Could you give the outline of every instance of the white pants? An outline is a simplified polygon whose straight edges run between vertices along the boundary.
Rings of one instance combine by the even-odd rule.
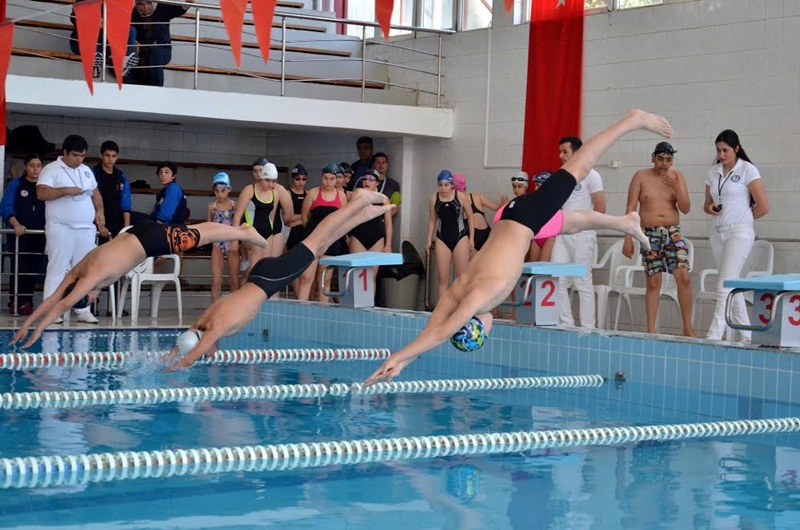
[[[45,249],[48,259],[43,293],[44,299],[53,294],[63,280],[69,270],[73,267],[96,246],[95,241],[96,230],[94,227],[77,229],[61,224],[52,223],[45,226],[46,243]]]
[[[725,320],[726,303],[727,295],[732,289],[723,287],[724,280],[739,278],[754,243],[755,233],[752,225],[728,225],[725,231],[720,232],[712,230],[710,237],[710,242],[713,259],[719,271],[719,278],[716,302],[713,318],[706,338],[714,340],[721,340],[727,328]],[[747,311],[744,297],[741,293],[733,298],[732,317],[735,324],[751,324]],[[750,331],[739,331],[739,340],[750,340]]]
[[[553,249],[551,261],[565,263],[582,263],[587,265],[587,275],[583,277],[559,277],[558,298],[560,305],[560,323],[567,326],[575,326],[568,290],[569,286],[573,284],[579,295],[579,311],[581,327],[589,329],[594,329],[596,325],[595,306],[595,297],[592,278],[592,267],[594,263],[597,242],[595,231],[584,231],[576,234],[562,235],[557,236]]]

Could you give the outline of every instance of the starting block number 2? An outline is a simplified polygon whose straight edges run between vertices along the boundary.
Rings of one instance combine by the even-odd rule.
[[[525,301],[517,310],[516,322],[527,323],[538,325],[557,325],[559,314],[557,303],[556,288],[556,281],[552,277],[538,276],[528,285],[528,291],[524,292],[527,282],[527,278],[521,281],[517,290],[517,296],[523,296]]]

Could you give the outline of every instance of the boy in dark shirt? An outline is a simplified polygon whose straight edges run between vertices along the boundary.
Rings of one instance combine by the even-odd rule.
[[[157,3],[149,0],[137,0],[132,14],[131,23],[136,30],[136,40],[139,44],[140,68],[135,70],[134,82],[141,85],[160,86],[164,85],[163,67],[171,61],[170,21],[185,14],[189,7]],[[185,0],[190,3],[195,0]]]
[[[106,220],[106,226],[112,236],[116,236],[123,227],[131,224],[130,218],[131,206],[131,192],[127,177],[123,171],[116,167],[119,151],[119,146],[115,141],[107,140],[101,146],[101,155],[100,162],[92,169],[98,184],[98,188],[103,201]],[[108,240],[101,238],[101,243]]]

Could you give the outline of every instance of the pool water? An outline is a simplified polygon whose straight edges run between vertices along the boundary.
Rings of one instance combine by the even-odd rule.
[[[759,529],[800,528],[800,445],[796,433],[695,441],[665,442],[530,451],[506,455],[376,463],[301,470],[146,479],[0,492],[0,528],[63,528],[132,529],[198,528],[367,529],[371,528],[536,529],[594,528]],[[777,409],[799,416],[796,405],[770,403],[704,392],[685,396],[671,390],[634,381],[591,388],[335,397],[219,403],[99,406],[82,408],[2,411],[1,457],[329,441],[370,438],[695,422],[765,417],[764,411]],[[0,392],[352,382],[362,380],[379,364],[375,361],[260,365],[199,366],[182,373],[162,374],[154,364],[142,363],[123,372],[81,368],[54,368],[0,373]],[[171,348],[178,330],[98,331],[90,333],[48,332],[39,345],[41,351],[162,351]],[[405,380],[449,377],[435,370],[436,362],[415,364],[402,373]],[[477,377],[497,377],[496,368],[475,361],[470,369]],[[298,346],[296,339],[270,336],[270,347]],[[546,375],[517,369],[513,375]],[[710,405],[722,398],[724,407]],[[725,417],[710,413],[725,409]],[[302,347],[318,346],[303,340]]]

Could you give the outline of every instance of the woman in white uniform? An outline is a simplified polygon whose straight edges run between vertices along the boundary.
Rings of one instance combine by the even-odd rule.
[[[731,289],[723,286],[725,280],[739,277],[751,250],[755,237],[753,221],[768,214],[769,206],[766,192],[758,170],[750,161],[740,143],[737,133],[732,130],[724,130],[716,138],[717,163],[710,168],[706,181],[704,211],[713,217],[710,239],[711,251],[719,273],[716,305],[712,321],[707,335],[707,339],[720,340],[726,331],[725,313],[727,296]],[[733,322],[746,324],[750,323],[743,296],[738,294],[733,300]],[[739,330],[738,340],[750,341],[750,332]]]

